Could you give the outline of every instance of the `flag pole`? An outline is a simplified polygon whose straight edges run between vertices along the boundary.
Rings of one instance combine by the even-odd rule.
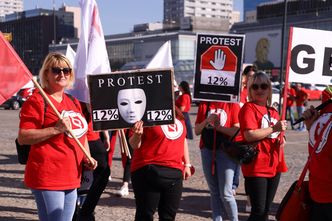
[[[59,119],[63,119],[62,118],[60,114],[54,105],[48,97],[45,92],[39,84],[34,78],[31,78],[31,79],[36,87],[40,92],[42,96],[50,106],[55,113]],[[88,163],[90,163],[94,164],[94,162],[91,156],[87,151],[82,144],[75,135],[72,130],[69,130],[69,133],[73,138],[79,146],[80,148],[83,152],[88,161]]]

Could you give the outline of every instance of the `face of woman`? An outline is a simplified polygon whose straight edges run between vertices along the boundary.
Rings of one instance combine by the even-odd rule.
[[[72,71],[70,67],[69,68],[65,61],[54,64],[47,69],[46,77],[47,77],[48,86],[53,89],[62,89],[66,88],[69,84],[70,77],[72,73]]]
[[[137,88],[133,88],[135,89],[124,89],[119,91],[117,99],[117,103],[121,117],[128,123],[132,124],[137,122],[137,121],[141,120],[145,112],[146,104],[146,96],[144,90]]]
[[[260,79],[256,79],[251,86],[250,90],[251,92],[252,98],[254,103],[261,105],[266,105],[267,103],[268,98],[271,91],[268,84]]]

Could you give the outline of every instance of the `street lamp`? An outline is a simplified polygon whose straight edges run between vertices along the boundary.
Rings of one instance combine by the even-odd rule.
[[[286,30],[287,22],[287,0],[284,0],[284,9],[283,22],[282,26],[281,41],[281,56],[280,73],[280,77],[279,82],[280,88],[280,92],[282,92],[282,88],[284,88],[283,83],[283,79],[284,61],[284,43]],[[279,113],[281,110],[281,102],[282,96],[279,96]]]

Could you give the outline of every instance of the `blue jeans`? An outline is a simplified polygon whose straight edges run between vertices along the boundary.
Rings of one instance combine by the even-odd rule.
[[[42,221],[71,221],[73,217],[76,205],[77,193],[76,189],[66,190],[62,191],[40,190],[33,189],[31,190],[35,198],[36,204],[37,204],[39,220]]]
[[[301,116],[302,117],[304,110],[305,112],[305,107],[303,106],[297,106],[298,120]],[[298,129],[301,130],[305,130],[305,126],[303,121],[299,123],[299,125]]]
[[[286,109],[286,113],[290,114],[289,115],[290,120],[291,124],[291,128],[294,129],[293,123],[295,122],[294,118],[294,114],[293,111],[292,106],[287,106]]]
[[[237,204],[233,194],[232,189],[233,179],[237,164],[228,157],[225,153],[220,150],[216,150],[215,169],[215,173],[216,174],[212,175],[212,167],[213,151],[204,147],[201,151],[201,156],[202,160],[203,170],[210,192],[211,196],[211,204],[213,220],[216,221],[221,221],[224,214],[227,213],[228,217],[231,221],[238,221],[238,213]],[[222,211],[224,207],[226,211]]]

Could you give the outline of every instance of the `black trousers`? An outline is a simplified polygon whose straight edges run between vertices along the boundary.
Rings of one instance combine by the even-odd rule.
[[[93,216],[94,211],[103,192],[107,185],[110,173],[110,169],[108,165],[108,154],[104,145],[100,139],[96,141],[88,141],[91,155],[98,163],[97,167],[93,173],[93,182],[90,188],[86,198],[79,212],[78,220],[81,221],[89,220],[90,221],[94,220],[94,214]]]
[[[176,213],[178,209],[181,196],[182,192],[183,182],[183,178],[182,171],[172,168],[165,167],[154,165],[148,165],[132,173],[132,184],[135,196],[136,208],[135,221],[153,221],[153,216],[157,208],[158,208],[159,221],[168,221],[175,220]]]
[[[313,202],[312,208],[310,221],[332,221],[332,203],[321,203]]]
[[[269,178],[261,177],[245,177],[245,185],[246,193],[249,195],[252,208],[248,221],[268,221],[268,214],[275,195],[276,193],[280,178],[280,172],[274,177]]]

